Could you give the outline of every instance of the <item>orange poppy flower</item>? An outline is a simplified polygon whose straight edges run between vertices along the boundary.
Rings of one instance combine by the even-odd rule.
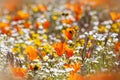
[[[72,66],[74,70],[72,72],[76,73],[79,69],[80,71],[81,65],[80,63],[76,63],[72,65]]]
[[[120,19],[120,13],[114,12],[110,12],[110,15],[113,21]]]
[[[63,33],[68,39],[72,40],[73,38],[74,32],[75,34],[75,29],[71,27],[70,28],[66,28],[68,29],[62,31]]]
[[[10,30],[9,29],[10,24],[5,22],[0,22],[0,29],[2,34],[8,34],[6,33]]]
[[[66,3],[66,8],[68,9],[72,9],[72,4],[70,3]]]
[[[119,54],[120,46],[120,42],[116,42],[115,44],[115,48],[116,54]]]
[[[81,66],[81,63],[73,63],[75,64],[70,65],[72,64],[64,64],[64,67],[67,68],[73,68],[72,72],[75,73],[80,70]]]
[[[41,12],[43,12],[47,11],[47,6],[40,4],[39,3],[38,8]]]
[[[65,51],[65,49],[66,43],[64,42],[59,42],[53,45],[53,46],[56,51],[58,56],[62,56]]]
[[[25,22],[24,25],[25,28],[30,28],[31,25],[30,22]]]
[[[19,16],[15,16],[17,15],[13,16],[12,20],[13,19],[15,21],[21,20],[23,19]]]
[[[37,51],[34,47],[30,46],[27,46],[26,50],[25,51],[25,52],[28,56],[30,60],[34,60],[39,58],[38,53],[37,55]]]
[[[71,10],[74,11],[75,15],[76,21],[80,19],[82,15],[83,11],[81,7],[81,4],[75,3],[77,4],[67,3],[66,6],[66,8]],[[66,21],[70,23],[72,21]]]
[[[67,68],[71,68],[73,67],[69,64],[64,64],[64,67]]]
[[[60,21],[63,23],[69,24],[73,23],[73,20],[72,19],[64,19]]]
[[[17,68],[13,68],[11,69],[15,77],[25,77],[27,73],[27,69],[23,68],[15,67]]]
[[[24,12],[20,10],[20,11],[17,12],[17,14],[19,17],[17,18],[25,19],[29,18],[30,15],[29,14]]]
[[[3,27],[9,27],[11,25],[8,23],[4,22],[0,22],[0,28]]]
[[[18,32],[22,31],[21,30],[21,28],[17,25],[16,24],[15,28],[17,31]]]
[[[41,26],[40,22],[36,22],[35,24],[35,28],[38,29],[39,29],[40,24]]]
[[[70,75],[69,75],[67,80],[85,80],[83,76],[79,74],[75,73],[72,73],[71,71]]]
[[[74,55],[73,51],[74,50],[68,47],[67,46],[65,50],[66,52],[66,57],[69,58],[73,56]]]
[[[8,30],[8,27],[2,27],[1,30],[2,35],[3,34],[7,34]]]
[[[11,36],[12,34],[12,30],[8,30],[7,33],[8,36]]]
[[[49,21],[45,21],[43,24],[44,29],[46,29],[50,27],[50,22]]]

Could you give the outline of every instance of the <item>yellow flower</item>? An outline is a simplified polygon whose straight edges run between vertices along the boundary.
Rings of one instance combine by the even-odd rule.
[[[43,39],[47,39],[47,35],[42,35]]]
[[[58,16],[57,15],[53,15],[52,18],[53,20],[57,20],[58,18]]]
[[[91,47],[92,45],[91,41],[89,41],[87,45],[87,47]]]
[[[37,38],[39,38],[39,34],[35,33],[32,33],[32,37],[36,39]]]
[[[21,52],[20,48],[15,47],[11,49],[13,50],[12,51],[15,53],[20,53]]]
[[[40,46],[41,45],[41,41],[39,39],[35,39],[34,42],[34,44]]]
[[[110,29],[111,32],[119,32],[119,28],[117,24],[115,23],[114,25],[113,23]]]
[[[85,40],[84,39],[80,39],[80,42],[81,46],[84,46]]]
[[[107,32],[107,28],[105,26],[101,26],[98,28],[98,32],[103,33]]]
[[[32,8],[33,12],[38,12],[38,6],[37,8],[36,6]]]
[[[90,40],[94,40],[94,38],[91,34],[89,37]]]
[[[51,53],[53,51],[53,47],[47,43],[45,43],[47,44],[43,46],[44,51],[47,53]]]
[[[6,19],[10,21],[11,20],[11,16],[9,14],[8,16],[7,14]]]

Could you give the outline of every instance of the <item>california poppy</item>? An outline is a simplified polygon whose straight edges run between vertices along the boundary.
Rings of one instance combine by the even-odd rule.
[[[110,12],[110,15],[113,21],[120,19],[120,13],[114,12]]]
[[[72,66],[74,70],[72,72],[76,73],[79,69],[80,71],[81,65],[80,63],[74,63]]]
[[[73,68],[73,70],[71,72],[75,73],[79,71],[81,68],[81,63],[75,63],[73,64],[64,64],[64,67],[67,68]]]
[[[120,42],[116,42],[115,44],[115,48],[116,54],[119,54],[120,46]]]
[[[65,50],[66,52],[66,57],[69,58],[73,56],[74,55],[73,51],[74,50],[68,47],[67,46]]]
[[[77,3],[73,4],[71,3],[67,3],[66,6],[66,8],[71,10],[75,13],[75,17],[76,21],[80,19],[82,15],[83,12],[81,4]]]
[[[21,10],[17,12],[18,17],[22,19],[28,19],[30,15],[28,13],[24,12]]]
[[[62,31],[65,36],[69,39],[72,40],[73,39],[73,35],[74,35],[76,31],[75,30],[73,27],[69,27],[71,28],[67,28],[67,29]]]
[[[63,23],[69,24],[73,23],[73,20],[72,19],[64,19],[60,21]]]
[[[43,24],[44,29],[46,29],[50,27],[50,22],[49,21],[45,21]]]
[[[41,26],[40,22],[35,22],[35,28],[38,29],[39,29],[40,24]]]
[[[47,6],[40,4],[39,3],[38,8],[41,12],[43,12],[47,11]]]
[[[2,27],[6,27],[10,26],[10,24],[5,22],[0,22],[0,29]]]
[[[69,64],[64,64],[64,67],[67,68],[71,68],[73,67]]]
[[[31,24],[30,22],[25,22],[24,25],[25,28],[30,28]]]
[[[23,68],[16,67],[11,69],[15,77],[25,77],[27,73],[27,69]]]
[[[39,58],[38,53],[37,55],[37,51],[34,47],[30,46],[27,46],[26,50],[25,51],[25,52],[28,56],[30,60],[34,60]]]
[[[56,51],[58,56],[62,56],[65,51],[65,49],[66,43],[64,42],[59,42],[53,45],[53,46]]]

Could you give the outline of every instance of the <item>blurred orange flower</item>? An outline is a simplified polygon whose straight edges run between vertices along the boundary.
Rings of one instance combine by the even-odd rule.
[[[6,27],[10,26],[10,24],[5,22],[0,22],[0,29],[2,27]]]
[[[43,12],[47,11],[47,6],[40,4],[39,3],[38,8],[41,12]]]
[[[60,21],[63,23],[69,24],[73,23],[73,20],[72,19],[64,19]]]
[[[120,19],[120,13],[114,12],[110,12],[110,15],[113,21]]]
[[[25,28],[30,28],[31,24],[30,22],[25,22],[24,25]]]
[[[83,76],[79,74],[75,73],[72,73],[71,71],[70,75],[69,75],[67,80],[85,80]]]
[[[64,42],[57,42],[59,43],[55,43],[53,46],[56,51],[58,56],[62,56],[65,51],[65,46],[68,45]]]
[[[73,64],[64,64],[64,67],[67,68],[72,68],[74,69],[70,72],[74,73],[78,72],[81,68],[81,63],[75,63]]]
[[[72,72],[76,73],[77,71],[81,69],[81,63],[74,63],[72,66],[74,70]]]
[[[74,28],[72,27],[68,28],[67,29],[62,31],[63,33],[68,39],[72,40],[73,38],[73,36],[76,32]]]
[[[74,55],[73,51],[74,50],[68,47],[65,48],[66,56],[68,58],[69,58],[73,56]]]
[[[29,57],[30,60],[34,60],[39,58],[38,53],[37,55],[37,51],[34,47],[30,46],[27,46],[26,50],[25,51],[25,52]]]
[[[17,31],[17,32],[21,34],[22,30],[22,28],[20,26],[16,25],[14,26]]]
[[[18,14],[19,18],[24,19],[26,19],[30,17],[30,15],[29,14],[24,12],[21,10],[20,9],[17,13],[17,16]]]
[[[71,10],[75,12],[76,18],[76,20],[79,20],[81,17],[83,12],[81,4],[78,3],[74,4],[70,3],[66,3],[66,8]]]
[[[46,29],[50,27],[50,22],[49,21],[45,21],[43,24],[44,29]]]
[[[120,46],[120,42],[116,42],[115,44],[115,48],[116,54],[119,54]]]
[[[42,24],[39,22],[35,22],[35,28],[38,29],[40,28],[38,27]]]
[[[27,73],[27,69],[23,68],[15,67],[17,68],[13,68],[11,69],[15,77],[25,77]]]

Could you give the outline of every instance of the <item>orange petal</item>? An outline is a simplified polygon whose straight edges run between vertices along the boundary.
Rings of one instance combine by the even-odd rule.
[[[25,77],[27,73],[27,69],[23,68],[12,68],[12,71],[15,77]]]
[[[30,60],[34,60],[39,58],[38,53],[37,55],[37,50],[33,47],[32,46],[28,46],[25,51],[27,55],[28,55]]]
[[[49,21],[45,21],[43,24],[44,29],[46,29],[50,27],[50,22]]]

